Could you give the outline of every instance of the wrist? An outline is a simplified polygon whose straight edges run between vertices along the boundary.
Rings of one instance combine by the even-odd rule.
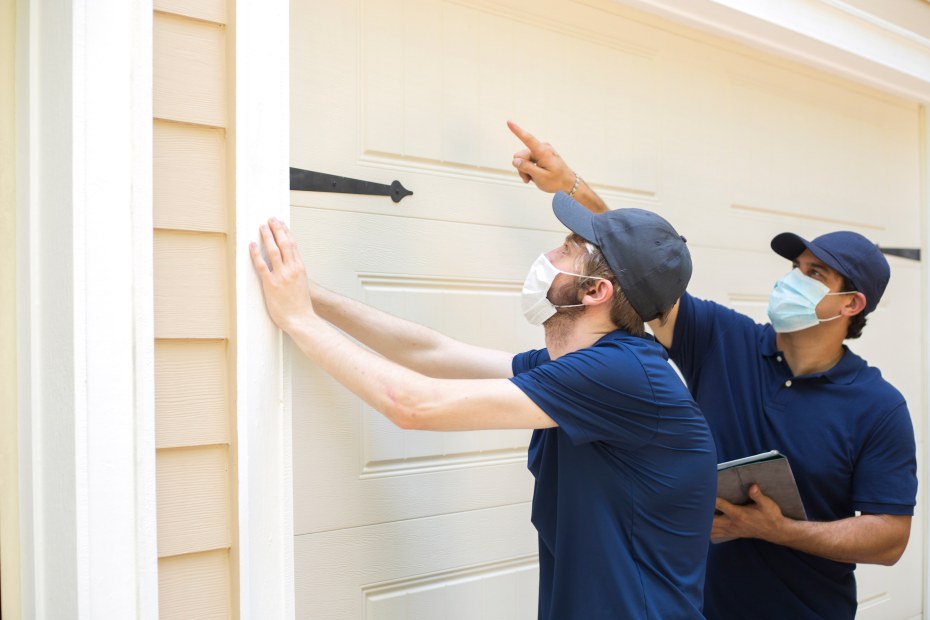
[[[575,196],[583,183],[583,179],[575,171],[573,174],[572,183],[568,192],[569,197],[575,198]]]

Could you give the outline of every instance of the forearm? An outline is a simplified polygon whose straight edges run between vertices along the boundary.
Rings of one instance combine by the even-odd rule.
[[[910,529],[910,517],[895,515],[863,515],[831,522],[815,522],[786,519],[782,526],[765,538],[771,542],[807,553],[840,562],[892,565],[900,558],[906,548]]]
[[[413,394],[422,388],[427,378],[421,374],[377,355],[354,343],[319,316],[311,314],[300,317],[284,329],[305,355],[345,387],[396,424],[402,428],[409,426],[405,417],[404,405],[416,398]]]
[[[451,431],[502,428],[545,428],[554,426],[554,422],[514,385],[505,379],[462,380],[431,378],[399,365],[359,346],[347,338],[326,321],[311,313],[288,324],[285,330],[307,356],[344,386],[401,428],[440,431]]]
[[[458,376],[453,364],[458,358],[453,354],[457,346],[462,344],[429,328],[401,318],[328,290],[316,284],[311,284],[311,292],[314,308],[319,315],[367,346],[385,357],[413,370],[432,376]]]
[[[580,180],[574,196],[576,200],[590,211],[594,213],[603,213],[609,210],[606,204],[598,194],[584,181]]]

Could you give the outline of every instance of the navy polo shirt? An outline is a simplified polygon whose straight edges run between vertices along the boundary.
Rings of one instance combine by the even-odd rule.
[[[540,563],[539,618],[546,620],[663,618],[701,618],[705,561],[716,491],[716,454],[707,424],[683,383],[668,363],[665,349],[653,340],[615,330],[592,346],[550,361],[546,349],[516,355],[513,361],[514,383],[560,426],[534,432],[529,449],[529,467],[536,478],[531,519],[538,530]]]
[[[681,300],[670,352],[710,424],[721,462],[775,449],[788,456],[810,521],[832,521],[854,516],[856,511],[882,514],[913,515],[917,487],[914,433],[904,397],[872,367],[845,347],[842,359],[826,372],[794,377],[776,346],[774,330],[730,309],[686,294]],[[754,539],[741,539],[710,546],[704,610],[708,618],[853,618],[856,611],[855,565],[836,562]]]

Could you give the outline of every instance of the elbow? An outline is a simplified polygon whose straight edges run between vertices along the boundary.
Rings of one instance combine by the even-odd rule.
[[[387,417],[397,426],[404,430],[422,430],[422,426],[420,426],[420,419],[409,407],[392,407],[390,412],[386,412]]]
[[[901,559],[908,545],[909,539],[910,521],[906,530],[902,532],[881,551],[872,563],[887,566],[893,566]]]
[[[384,406],[380,408],[382,413],[399,428],[416,431],[433,430],[436,422],[437,392],[432,384],[433,380],[423,377],[419,377],[414,379],[388,386],[384,393]]]
[[[907,546],[907,541],[905,540],[904,542],[893,545],[891,548],[887,549],[875,563],[885,566],[893,566],[901,559]]]
[[[405,430],[429,430],[428,417],[422,403],[422,398],[418,398],[410,389],[393,392],[389,391],[386,405],[382,410],[385,416],[398,427]]]

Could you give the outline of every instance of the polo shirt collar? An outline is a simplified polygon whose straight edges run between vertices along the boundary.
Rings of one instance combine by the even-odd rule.
[[[844,354],[838,363],[827,371],[802,376],[807,379],[822,377],[836,384],[847,385],[853,382],[865,364],[864,360],[843,345]],[[776,340],[776,334],[771,325],[766,325],[760,335],[760,352],[765,357],[774,357],[782,353],[777,349]]]

